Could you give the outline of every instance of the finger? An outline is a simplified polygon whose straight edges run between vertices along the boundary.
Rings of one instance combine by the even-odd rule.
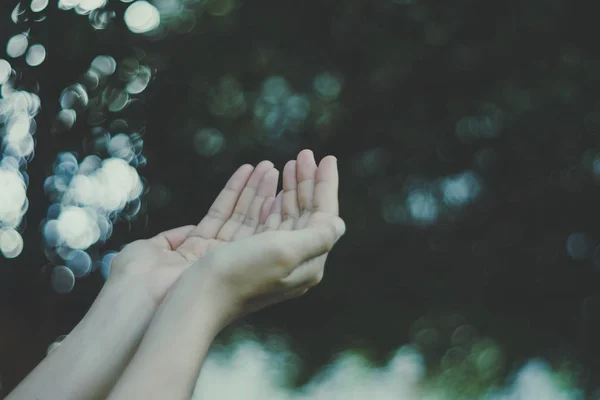
[[[282,191],[275,197],[267,198],[263,204],[261,211],[260,223],[258,229],[257,227],[257,232],[260,233],[264,231],[266,227],[267,222],[272,213],[274,213],[277,208],[277,204],[279,204],[279,216],[281,213],[281,205]]]
[[[315,174],[317,170],[317,165],[315,161],[314,155],[311,150],[303,150],[298,154],[296,166],[297,196],[297,200],[300,211],[300,213],[308,212],[312,211],[312,207],[315,181]]]
[[[258,232],[262,232],[267,231],[278,229],[280,227],[282,220],[283,195],[283,191],[280,191],[276,197],[275,200],[271,206],[271,209],[264,225]]]
[[[281,215],[282,214],[283,202],[283,190],[281,190],[276,197],[274,204],[272,206],[272,210],[270,210],[271,215],[272,214],[276,213]]]
[[[240,166],[231,177],[210,208],[206,216],[200,222],[195,229],[190,232],[188,236],[195,237],[201,237],[207,239],[213,239],[231,215],[242,191],[253,173],[254,167],[248,164]]]
[[[277,265],[288,272],[282,279],[293,271],[300,264],[329,252],[345,231],[345,225],[342,219],[338,217],[333,217],[314,226],[295,231],[273,231],[251,237],[243,241],[233,242],[224,256],[229,257],[236,257],[239,250],[233,246],[238,245],[243,246],[244,258],[259,266],[271,267]]]
[[[339,215],[338,194],[339,180],[337,164],[337,159],[333,156],[328,156],[322,159],[317,169],[313,200],[313,210],[330,214]]]
[[[251,203],[245,218],[243,222],[233,236],[233,240],[237,240],[251,235],[255,233],[260,221],[263,204],[267,198],[274,198],[276,193],[279,176],[279,170],[272,168],[267,172],[265,173],[260,183],[255,196]]]
[[[282,240],[289,240],[289,244],[287,244],[292,251],[291,260],[294,267],[327,253],[331,250],[340,237],[344,234],[346,229],[344,221],[338,217],[334,217],[326,221],[323,221],[317,225],[300,230],[291,232],[281,232],[281,235],[285,233],[289,235],[289,239],[283,237]]]
[[[270,197],[266,199],[265,200],[261,208],[260,217],[259,228],[264,226],[265,223],[270,214],[270,211],[276,199],[276,197]]]
[[[149,240],[153,242],[158,246],[167,250],[174,250],[178,248],[189,235],[191,231],[197,227],[194,225],[187,225],[162,232],[155,236]]]
[[[257,192],[260,182],[266,173],[273,168],[273,164],[269,161],[263,161],[258,164],[241,193],[232,213],[227,221],[222,226],[217,235],[217,239],[227,241],[231,240],[234,234],[239,228],[243,222],[250,208],[251,203]]]
[[[292,160],[285,165],[283,173],[283,198],[282,217],[283,221],[280,229],[284,229],[289,230],[293,228],[294,221],[299,217],[299,208],[297,194],[296,163],[297,164],[296,160]]]

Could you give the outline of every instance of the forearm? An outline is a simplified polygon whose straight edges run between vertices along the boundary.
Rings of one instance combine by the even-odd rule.
[[[87,314],[62,343],[58,348],[51,352],[9,396],[6,400],[51,400],[55,399],[68,400],[86,400],[105,399],[135,352],[156,310],[156,305],[143,289],[133,285],[107,282]]]
[[[214,297],[210,296],[210,290],[204,290],[201,277],[188,271],[175,285],[158,310],[138,350],[110,396],[108,400],[156,400],[189,400],[194,388],[204,359],[214,338],[224,324]]]

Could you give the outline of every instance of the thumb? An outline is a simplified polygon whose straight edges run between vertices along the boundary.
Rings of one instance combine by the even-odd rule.
[[[286,262],[292,269],[300,264],[317,257],[330,252],[335,244],[347,230],[344,221],[340,218],[336,216],[318,222],[303,229],[295,231],[288,231],[278,232],[278,236],[281,236],[282,244],[290,253],[286,255],[291,258]]]
[[[329,252],[345,231],[345,223],[340,217],[331,217],[317,222],[313,225],[297,231],[269,231],[241,240],[232,242],[226,246],[218,247],[213,255],[215,263],[221,265],[238,264],[241,253],[245,261],[255,265],[271,265],[276,264],[291,271],[299,264]]]

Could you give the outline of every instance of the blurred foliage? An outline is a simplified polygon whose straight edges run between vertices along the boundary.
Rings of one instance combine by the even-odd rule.
[[[307,363],[296,383],[303,383],[336,352],[349,348],[361,349],[374,363],[385,363],[392,349],[410,341],[417,320],[425,315],[460,315],[484,337],[492,338],[502,347],[506,373],[531,357],[545,357],[557,366],[576,359],[577,380],[588,390],[598,386],[600,315],[598,295],[600,215],[597,211],[600,194],[600,59],[597,17],[591,2],[549,0],[495,2],[412,0],[259,0],[156,1],[162,22],[151,32],[136,35],[128,29],[125,12],[132,4],[109,0],[100,14],[59,10],[54,1],[40,13],[31,13],[29,1],[11,24],[15,4],[1,4],[0,37],[7,39],[26,31],[30,42],[44,45],[48,55],[41,65],[32,67],[24,57],[12,58],[0,52],[18,74],[18,87],[40,95],[42,108],[37,118],[36,152],[28,167],[30,208],[20,229],[26,242],[23,254],[14,260],[0,260],[2,326],[14,325],[15,333],[7,332],[0,355],[11,354],[4,344],[21,337],[19,366],[6,361],[0,371],[9,387],[22,377],[58,335],[68,332],[92,302],[103,280],[97,272],[79,281],[70,295],[55,295],[48,284],[52,263],[40,249],[40,226],[52,201],[42,189],[59,152],[72,151],[81,157],[98,153],[98,128],[112,136],[122,132],[143,137],[145,161],[136,166],[148,188],[134,217],[119,217],[111,239],[90,250],[94,260],[132,240],[199,219],[236,165],[268,158],[280,166],[303,148],[313,148],[318,157],[335,153],[341,169],[341,213],[348,223],[348,233],[331,258],[324,283],[307,297],[253,316],[249,322],[268,332],[285,331],[293,337],[293,347]],[[89,84],[85,74],[99,54],[116,59],[117,71],[99,82],[79,111],[74,126],[56,125],[62,91],[76,83]],[[446,338],[424,353],[431,366],[440,365],[452,344]],[[142,91],[126,86],[134,81]]]

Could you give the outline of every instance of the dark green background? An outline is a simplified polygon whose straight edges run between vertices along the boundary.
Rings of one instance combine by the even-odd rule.
[[[56,295],[50,289],[39,227],[49,205],[41,187],[59,151],[85,152],[82,144],[90,128],[84,121],[60,136],[50,131],[62,89],[82,75],[95,55],[109,54],[119,61],[143,49],[159,71],[135,109],[125,109],[123,117],[145,127],[144,140],[148,166],[139,172],[149,182],[147,209],[135,222],[117,224],[112,239],[102,248],[115,250],[129,241],[199,220],[236,165],[268,159],[281,166],[303,148],[313,148],[318,158],[330,153],[338,156],[341,176],[340,203],[349,231],[330,258],[324,283],[306,297],[253,315],[248,321],[262,332],[286,332],[307,364],[299,383],[342,348],[360,348],[376,362],[384,362],[392,350],[409,341],[410,327],[421,316],[460,313],[485,336],[498,340],[507,355],[509,368],[530,357],[543,356],[556,363],[572,358],[582,364],[581,385],[596,388],[599,350],[600,316],[582,318],[582,301],[599,290],[599,265],[594,265],[593,252],[585,260],[573,261],[564,247],[569,234],[583,231],[595,244],[600,238],[600,192],[588,162],[599,151],[600,123],[591,113],[599,111],[600,57],[598,20],[591,1],[449,1],[418,0],[410,4],[394,4],[389,0],[261,0],[245,2],[229,17],[199,16],[194,31],[153,40],[129,33],[120,18],[126,4],[109,2],[119,17],[107,30],[93,31],[85,17],[48,7],[46,21],[13,24],[8,16],[15,4],[1,5],[0,38],[5,39],[30,27],[30,38],[47,46],[48,58],[39,68],[27,67],[23,61],[10,61],[23,75],[23,89],[38,90],[43,103],[36,136],[36,156],[29,166],[29,211],[26,217],[25,250],[17,260],[0,260],[0,370],[5,390],[14,386],[44,355],[47,346],[58,336],[68,332],[91,304],[103,281],[97,273],[78,282],[72,294]],[[295,142],[263,143],[249,135],[249,118],[228,121],[209,115],[206,88],[228,73],[238,78],[246,91],[258,91],[265,77],[282,74],[299,93],[310,92],[314,75],[324,69],[337,71],[345,77],[338,118],[326,133],[308,126]],[[428,226],[385,223],[381,212],[383,195],[399,193],[412,176],[434,179],[474,168],[482,178],[483,194],[470,207]],[[478,113],[485,102],[494,103],[505,112],[506,122],[498,137],[463,142],[454,134],[457,120]],[[194,153],[186,128],[190,124],[220,128],[228,138],[226,150],[207,159]],[[365,152],[375,149],[379,160],[370,176],[358,176],[355,167]],[[171,201],[164,207],[152,207],[152,188],[158,184],[169,189]],[[493,149],[484,169],[473,162],[479,149]],[[257,49],[268,55],[266,65],[256,65]],[[427,32],[438,29],[441,40],[432,44]],[[431,351],[432,366],[444,349]]]

